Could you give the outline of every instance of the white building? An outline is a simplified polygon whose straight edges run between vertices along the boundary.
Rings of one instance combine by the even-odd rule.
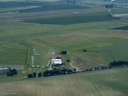
[[[62,64],[62,60],[60,59],[51,59],[51,63],[54,64]]]
[[[0,68],[0,74],[7,74],[8,71],[9,73],[9,68]]]

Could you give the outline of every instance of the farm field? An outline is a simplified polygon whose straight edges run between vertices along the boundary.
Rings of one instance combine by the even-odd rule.
[[[39,55],[36,55],[34,59],[34,64],[37,65],[46,67],[49,60],[53,58],[52,53],[55,50],[56,55],[63,51],[68,51],[67,56],[62,57],[67,67],[77,67],[83,70],[90,68],[102,66],[106,66],[112,61],[117,60],[124,60],[128,61],[127,56],[127,50],[128,46],[126,46],[128,41],[127,40],[128,36],[127,31],[127,18],[112,18],[107,12],[107,10],[100,5],[96,5],[84,4],[86,5],[80,4],[68,4],[58,1],[60,2],[2,2],[9,6],[1,6],[2,9],[4,13],[0,13],[0,64],[10,64],[25,65],[25,69],[23,71],[25,71],[31,68],[31,71],[26,71],[28,72],[24,74],[30,73],[35,71],[35,68],[32,68],[31,60],[33,53],[34,48]],[[22,13],[10,13],[10,11],[17,11],[21,12],[21,9]],[[20,44],[29,45],[29,52],[26,46]],[[66,62],[67,59],[70,59],[71,62]],[[87,52],[83,52],[84,49],[88,50]],[[19,7],[15,4],[20,4]],[[44,6],[48,6],[45,9]],[[59,8],[61,9],[57,9],[57,5]],[[125,46],[122,48],[119,46]],[[22,77],[22,72],[20,74]],[[22,9],[23,7],[26,9]],[[12,8],[11,10],[8,8]],[[5,12],[4,10],[6,10],[6,14]],[[118,49],[115,47],[119,47]]]
[[[42,77],[34,79],[22,79],[14,80],[16,79],[11,80],[7,81],[9,80],[0,81],[0,94],[1,96],[5,96],[5,94],[8,94],[8,96],[31,96],[52,96],[86,96],[84,95],[91,96],[127,96],[128,94],[128,90],[127,92],[128,86],[128,82],[127,84],[128,76],[127,78],[128,72],[127,74],[128,68],[126,67],[124,68],[119,68],[103,70],[97,71],[76,73],[76,74],[65,75],[46,77]]]
[[[62,55],[62,60],[64,64],[65,62],[65,67],[76,68],[80,70],[84,70],[93,68],[97,67],[108,66],[110,62],[117,61],[128,61],[128,56],[127,52],[128,46],[128,17],[123,17],[117,18],[111,17],[108,13],[107,9],[103,8],[103,5],[110,3],[102,0],[87,0],[79,1],[74,4],[70,3],[66,3],[61,0],[4,0],[0,0],[0,65],[24,65],[24,70],[18,70],[18,74],[13,76],[0,75],[0,96],[60,96],[128,96],[128,82],[127,84],[128,78],[128,67],[119,67],[111,69],[93,71],[81,72],[63,75],[50,76],[46,77],[26,78],[28,74],[43,72],[47,69],[48,64],[51,59],[57,55],[62,51],[67,51],[67,55]],[[123,14],[127,13],[127,9],[123,8],[113,8],[111,10],[112,14]],[[127,4],[126,0],[122,0],[121,4]],[[117,0],[116,4],[119,4],[120,0]],[[53,51],[55,52],[55,56],[53,55]]]

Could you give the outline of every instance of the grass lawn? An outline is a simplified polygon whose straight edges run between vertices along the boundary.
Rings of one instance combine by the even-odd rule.
[[[128,58],[128,54],[126,54],[126,52],[128,48],[128,42],[127,37],[125,41],[115,45],[112,45],[110,46],[97,49],[97,51],[101,52],[103,55],[104,60],[108,63],[110,62],[117,61],[128,61],[128,60],[127,56]]]
[[[2,65],[6,64],[4,65],[24,65],[26,60],[27,48],[26,46],[18,44],[7,44],[5,45],[1,45],[0,48],[0,55],[1,53],[0,58],[0,64]]]

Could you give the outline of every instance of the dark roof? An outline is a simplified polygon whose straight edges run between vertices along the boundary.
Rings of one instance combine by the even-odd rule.
[[[55,59],[62,59],[60,57],[56,57]]]
[[[65,55],[67,54],[67,51],[61,51],[60,54]]]

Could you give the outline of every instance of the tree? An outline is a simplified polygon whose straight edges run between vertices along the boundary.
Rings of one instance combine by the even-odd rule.
[[[49,72],[48,70],[44,71],[43,74],[44,76],[48,76]]]
[[[49,70],[49,74],[52,75],[56,74],[55,73],[55,71],[53,70]]]
[[[73,71],[75,74],[77,72],[76,68],[74,68]]]
[[[72,73],[72,70],[71,69],[67,69],[67,73],[70,74]]]
[[[11,72],[7,72],[7,76],[13,76],[13,73]]]
[[[128,62],[126,61],[113,61],[115,62],[110,62],[109,66],[113,67],[117,67],[128,66]]]
[[[7,71],[7,76],[13,76],[15,74],[11,71],[9,71],[8,73]]]
[[[8,73],[7,71],[7,76],[13,76],[17,74],[17,72],[14,68],[12,71],[10,68]]]
[[[38,77],[41,77],[42,75],[41,71],[39,74],[38,72]]]
[[[84,52],[88,51],[84,49],[83,52]]]
[[[99,69],[97,68],[96,66],[94,69],[95,71]]]
[[[92,68],[90,68],[89,71],[92,71]]]
[[[108,4],[104,5],[104,6],[109,9],[112,8],[113,8],[113,4],[109,5]]]
[[[60,75],[61,74],[61,70],[59,69],[54,68],[54,72],[56,75]]]
[[[33,75],[34,79],[36,77],[36,73],[34,71]]]
[[[7,76],[9,76],[9,72],[7,72]]]
[[[32,78],[32,74],[28,74],[27,78],[28,76],[28,78]]]
[[[106,68],[103,66],[101,66],[101,69],[104,70]]]
[[[67,51],[61,51],[60,54],[65,55],[67,54]]]
[[[15,74],[11,71],[9,72],[10,76],[13,76]]]
[[[66,70],[67,72],[66,68],[63,68],[61,71],[62,74],[66,74]]]
[[[19,74],[18,73],[16,69],[12,69],[14,70],[11,70],[14,74],[15,75]]]
[[[69,58],[68,60],[67,58],[67,62],[70,62]]]
[[[103,67],[106,69],[107,69],[107,66]]]

